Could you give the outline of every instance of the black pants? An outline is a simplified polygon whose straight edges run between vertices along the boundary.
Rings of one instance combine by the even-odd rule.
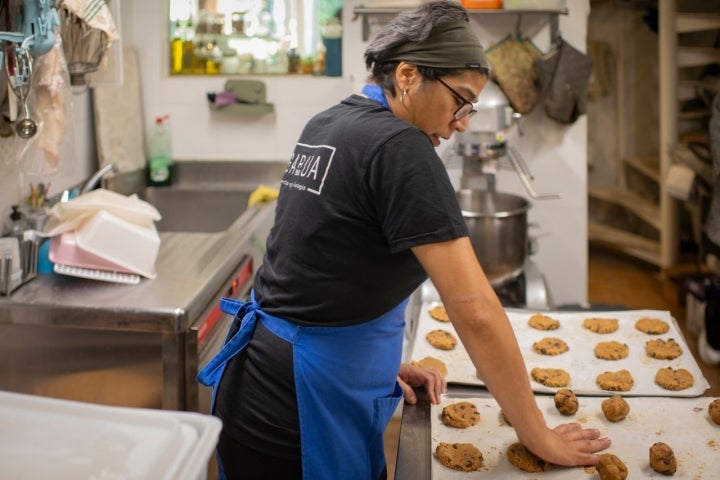
[[[301,460],[288,460],[261,453],[234,441],[233,439],[221,432],[218,444],[218,452],[226,475],[228,480],[302,480]],[[387,473],[386,468],[381,474],[378,480],[387,480]]]
[[[218,443],[218,453],[228,480],[302,480],[301,460],[287,460],[253,450],[235,441],[222,431]]]

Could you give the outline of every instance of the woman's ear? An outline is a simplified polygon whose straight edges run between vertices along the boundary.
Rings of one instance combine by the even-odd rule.
[[[395,71],[395,79],[398,91],[401,92],[408,90],[413,85],[419,82],[420,78],[420,74],[416,65],[411,64],[404,62],[400,62]]]

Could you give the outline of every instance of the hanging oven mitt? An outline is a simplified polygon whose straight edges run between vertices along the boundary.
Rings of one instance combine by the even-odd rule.
[[[507,97],[516,112],[523,114],[529,113],[535,106],[539,92],[536,84],[537,74],[534,65],[535,61],[542,57],[542,52],[528,39],[509,34],[503,39],[489,49],[486,54],[491,64],[491,76],[496,81]]]
[[[559,47],[535,62],[545,113],[552,119],[564,124],[571,124],[581,115],[586,112],[588,87],[593,63],[591,59],[568,43],[564,39],[560,39]]]

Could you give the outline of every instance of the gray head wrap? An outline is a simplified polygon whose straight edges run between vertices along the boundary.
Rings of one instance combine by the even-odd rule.
[[[483,47],[467,21],[459,21],[436,26],[425,40],[418,42],[409,42],[398,46],[389,51],[387,55],[380,59],[382,62],[397,61],[404,61],[416,65],[437,68],[483,68],[489,70],[490,66],[485,55]]]

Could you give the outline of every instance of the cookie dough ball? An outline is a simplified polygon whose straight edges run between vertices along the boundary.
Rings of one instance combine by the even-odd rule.
[[[483,455],[475,446],[470,443],[452,443],[440,442],[436,448],[436,456],[441,463],[446,466],[455,470],[464,471],[468,472],[478,470],[483,466]]]
[[[461,401],[445,406],[442,411],[442,422],[449,426],[457,428],[467,428],[476,425],[480,420],[480,415],[475,404],[465,401]]]
[[[519,442],[515,442],[508,447],[507,452],[507,457],[511,464],[523,471],[528,472],[541,472],[547,470],[549,463],[539,457],[532,452]]]
[[[555,393],[554,400],[555,406],[560,413],[564,415],[572,415],[577,412],[579,405],[578,398],[571,389],[560,389]]]
[[[619,395],[615,395],[602,401],[601,408],[606,418],[612,422],[618,422],[624,419],[630,411],[630,405]]]
[[[710,404],[708,408],[708,413],[711,419],[715,424],[720,425],[720,399],[714,399]]]
[[[600,480],[625,480],[628,475],[628,470],[626,466],[616,455],[608,453],[600,455],[600,459],[596,467]]]
[[[675,473],[677,469],[677,460],[671,447],[662,442],[657,442],[650,447],[649,452],[649,462],[652,469],[657,472],[666,475],[671,475]]]

